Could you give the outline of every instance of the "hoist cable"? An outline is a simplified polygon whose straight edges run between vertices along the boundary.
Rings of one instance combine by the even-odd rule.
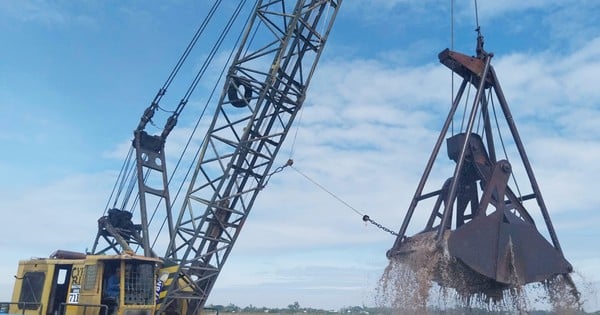
[[[242,53],[246,56],[255,39],[258,32],[258,31],[263,24],[263,20],[259,19],[257,24],[256,25],[248,43],[245,48],[247,49]],[[259,0],[256,0],[253,7],[257,7],[258,5]],[[247,20],[246,21],[246,26],[249,23],[251,16],[248,16]],[[264,8],[271,8],[269,7],[273,4],[266,4],[268,5]],[[241,40],[241,35],[240,38]]]
[[[480,28],[478,12],[478,5],[477,0],[474,0],[475,17],[476,19],[476,30],[479,30]]]
[[[212,61],[214,57],[217,53],[227,35],[231,29],[238,16],[245,4],[247,0],[242,0],[244,1],[240,1],[234,12],[228,21],[224,29],[220,34],[218,39],[216,43],[212,48],[207,59],[206,59],[197,75],[188,89],[180,104],[176,110],[176,112],[181,112],[182,108],[185,104],[181,104],[187,101],[197,86],[201,79],[205,73],[208,66]]]
[[[202,35],[208,24],[214,15],[222,0],[216,0],[212,6],[194,35],[188,44],[182,55],[173,69],[163,86],[163,89],[166,90],[170,85],[174,79],[178,72],[196,44],[201,35]]]
[[[485,117],[489,123],[490,119],[490,109],[489,111],[490,106],[493,102],[493,94],[491,88],[488,94],[487,100],[485,106],[486,104],[486,116],[488,117]],[[490,131],[492,137],[493,139],[493,133]],[[483,127],[484,132],[485,131],[485,127]],[[490,129],[491,131],[491,128]]]
[[[461,121],[461,125],[459,131],[460,132],[462,132],[466,118],[466,113],[469,99],[471,87],[470,83],[467,88],[467,91],[465,99],[463,113]]]
[[[171,84],[185,61],[203,33],[214,14],[223,0],[216,0],[213,4],[208,13],[198,28],[182,54],[160,90],[154,100],[153,104],[159,109],[166,112],[170,112],[157,105],[164,93]],[[114,199],[113,207],[115,207],[119,199],[120,193],[124,187],[128,177],[130,178],[128,187],[125,198],[123,197],[120,209],[124,209],[128,201],[135,186],[135,176],[126,176],[127,172],[122,172],[117,179],[123,174],[117,196]],[[125,160],[124,164],[130,165],[130,161],[132,161],[133,146],[132,146]],[[149,123],[156,128],[161,129],[150,119]],[[108,203],[110,203],[113,194],[111,193]],[[108,206],[105,210],[105,214],[108,208]],[[116,186],[119,181],[117,180]]]
[[[293,156],[295,149],[295,143],[296,145],[298,135],[302,120],[304,110],[304,106],[303,105],[300,109],[300,114],[297,121],[296,126],[292,140],[290,149],[289,160],[291,160]],[[327,24],[327,20],[326,18],[324,23],[322,23],[322,27],[320,33],[321,34],[323,34],[326,26]],[[331,6],[328,6],[325,16],[328,17],[330,16],[329,11],[331,8]],[[322,44],[321,43],[322,36],[319,36],[318,41],[318,45]]]
[[[304,106],[303,105],[300,109],[300,113],[293,137],[290,149],[289,159],[293,159],[292,158],[295,152],[295,144],[296,144],[299,131],[302,120],[304,108]]]
[[[454,0],[451,0],[450,5],[451,6],[450,11],[451,15],[450,28],[450,50],[454,51]],[[455,103],[454,102],[454,92],[455,88],[454,84],[455,74],[453,70],[451,69],[450,74],[451,72],[451,104]],[[454,119],[452,119],[451,122],[451,134],[454,135]]]
[[[237,38],[219,75],[219,78],[214,85],[204,106],[203,109],[198,118],[182,152],[173,171],[169,177],[169,182],[173,177],[183,160],[184,156],[188,149],[200,125],[201,121],[205,114],[217,90],[224,82],[223,78],[225,77],[227,69],[235,53],[237,47],[241,41],[243,33],[240,33]],[[182,180],[176,195],[171,202],[175,202],[183,188],[184,184],[192,169],[193,169],[201,150],[201,146],[198,146],[192,162],[189,167],[183,180]],[[247,24],[251,16],[251,14],[246,18],[245,24]]]
[[[137,182],[137,169],[131,166],[135,166],[134,146],[131,146],[127,157],[124,162],[120,173],[108,199],[104,213],[105,215],[112,200],[113,205],[116,209],[117,204],[121,203],[120,209],[125,210],[130,201]],[[185,49],[185,50],[170,73],[154,100],[152,104],[148,109],[153,111],[160,110],[164,112],[173,113],[172,117],[178,115],[183,109],[184,104],[180,103],[175,111],[168,110],[158,105],[158,103],[180,70],[201,36],[205,31],[207,26],[214,16],[216,11],[221,4],[223,0],[218,0],[213,2],[212,6]],[[233,22],[239,14],[246,1],[244,0],[239,3],[237,8],[230,18],[225,29],[222,33],[219,41],[213,49],[209,60],[205,62],[207,64],[212,61],[223,41],[224,37],[230,30]],[[202,75],[198,75],[194,81],[191,88],[186,95],[186,101],[197,84]],[[131,205],[130,209],[134,209],[140,198],[138,193],[135,199]],[[151,171],[149,169],[144,176],[143,182],[146,183]],[[198,128],[199,123],[206,109],[206,107],[199,118],[194,131]],[[157,129],[161,129],[149,118],[148,122]],[[177,165],[178,167],[183,158],[184,151],[179,160]],[[163,197],[158,202],[157,208],[161,204]],[[186,147],[191,143],[191,135]],[[170,176],[169,182],[174,177]],[[206,71],[205,66],[202,73]],[[157,210],[154,210],[153,217]],[[171,173],[174,175],[176,170]]]
[[[484,119],[484,110],[483,110],[485,102],[486,96],[485,89],[479,101],[481,110],[479,110],[479,113],[477,119],[477,126],[475,127],[476,133],[481,135],[483,138],[485,130],[485,129],[482,123]]]
[[[133,157],[131,160],[130,167],[125,174],[123,178],[119,189],[119,193],[115,200],[113,207],[120,209],[124,209],[125,204],[128,197],[122,197],[122,204],[117,208],[117,201],[120,200],[122,194],[123,195],[128,196],[127,190],[128,190],[130,186],[135,184],[135,179],[136,175],[135,174],[136,170],[135,165],[135,160]]]
[[[135,187],[137,175],[136,176],[137,169],[135,166],[135,159],[132,157],[128,167],[128,169],[123,178],[119,189],[119,193],[114,203],[113,207],[119,209],[124,210],[130,197],[132,191]],[[121,200],[121,205],[117,208],[117,202],[121,196],[121,195],[125,196]]]
[[[118,196],[119,196],[123,186],[123,181],[119,181],[119,178],[123,178],[127,172],[130,165],[132,161],[133,150],[133,146],[130,146],[128,154],[124,160],[116,180],[114,184],[104,209],[103,216],[105,215],[108,210],[110,206],[111,201],[114,196],[114,202],[113,207],[115,207]]]
[[[241,41],[243,33],[242,31],[238,36],[223,67],[222,68],[218,80],[216,81],[202,110],[196,121],[195,125],[190,134],[173,170],[168,178],[168,183],[170,184],[178,170],[190,145],[211,102],[218,88],[222,83],[229,65],[235,53],[237,47]],[[175,203],[178,199],[190,174],[200,154],[201,146],[199,146],[182,180],[174,197],[172,198],[170,207],[173,207]],[[167,221],[167,217],[165,217],[162,222],[160,227],[153,241],[152,248],[155,245]],[[149,222],[151,223],[162,201],[161,199],[157,204],[152,214]],[[250,18],[251,18],[251,14],[249,14],[244,24],[247,25]]]
[[[127,197],[123,200],[129,202],[136,186],[137,182],[137,168],[136,171],[136,176],[132,176],[127,192]],[[134,213],[141,195],[137,193],[130,206],[129,206],[132,210],[129,212]],[[143,183],[145,184],[150,176],[151,172],[151,169],[147,169],[143,177]],[[127,205],[128,204],[124,203],[121,209],[125,209]],[[138,190],[139,192],[139,187]]]
[[[290,163],[286,165],[289,166],[299,174],[325,192],[344,205],[349,209],[361,217],[363,221],[368,222],[376,226],[384,231],[389,233],[395,236],[399,236],[397,233],[382,225],[373,220],[367,215],[363,214],[357,209],[344,200],[310,177],[295,167]]]
[[[149,122],[158,128],[158,127],[153,124],[152,119],[153,114],[158,108],[166,112],[172,112],[164,109],[159,106],[160,101],[165,94],[168,88],[173,81],[177,74],[195,46],[200,37],[205,31],[206,27],[213,17],[222,0],[218,0],[213,3],[211,8],[198,28],[181,56],[169,75],[162,88],[157,93],[150,106],[147,108],[142,117],[142,121],[138,127],[138,130],[142,130],[146,128],[146,123]]]
[[[495,107],[494,103],[492,98],[492,107],[494,115],[495,122],[501,144],[505,158],[510,164],[510,161],[502,135],[500,131],[500,128]],[[520,199],[522,196],[521,191],[515,177],[514,172],[511,172],[511,176],[514,184],[517,190]]]
[[[209,105],[212,100],[221,80],[219,79],[213,87],[200,115],[199,116],[194,127],[174,168],[169,177],[168,181],[169,185],[180,166],[197,130],[204,115]],[[202,146],[199,146],[183,178],[178,188],[177,192],[171,201],[171,208],[175,204],[193,168],[199,155]],[[167,217],[165,217],[162,222],[158,232],[157,232],[152,245],[153,248],[167,221]],[[162,201],[161,199],[157,204],[153,212],[149,222],[151,222],[158,210]],[[229,58],[228,61],[223,68],[220,77],[222,78],[229,63]],[[233,49],[230,58],[233,54]]]
[[[454,50],[454,26],[455,21],[454,16],[454,5],[455,1],[453,0],[451,0],[450,3],[451,8],[450,9],[450,49],[453,50]]]
[[[200,69],[192,81],[183,97],[180,101],[175,110],[173,110],[172,114],[167,120],[163,129],[161,138],[165,139],[171,131],[175,125],[179,116],[187,104],[194,91],[206,72],[220,48],[242,9],[245,4],[246,0],[238,2],[238,5],[229,19],[225,27],[220,34],[216,42],[212,47],[207,57],[204,61]]]

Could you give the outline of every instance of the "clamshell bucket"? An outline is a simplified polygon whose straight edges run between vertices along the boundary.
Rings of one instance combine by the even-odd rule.
[[[407,211],[393,247],[387,253],[388,257],[399,261],[417,272],[427,265],[432,279],[442,286],[452,287],[462,294],[467,295],[482,293],[500,300],[506,288],[515,288],[528,283],[548,281],[560,275],[565,277],[572,286],[569,275],[573,268],[564,257],[547,208],[511,113],[491,62],[493,55],[483,51],[483,39],[478,37],[477,57],[469,56],[446,49],[439,54],[440,61],[463,79]],[[449,159],[456,163],[453,172],[438,190],[424,191],[433,185],[427,185],[445,139]],[[430,212],[429,219],[421,231],[411,236],[407,235],[408,227],[415,212],[423,208]],[[476,89],[471,108],[465,103],[465,110],[457,110],[468,85],[474,85]],[[545,229],[543,236],[535,224],[532,213],[542,216]],[[463,113],[463,120],[457,133],[454,129],[457,113]],[[499,113],[504,115],[504,122],[500,118]]]
[[[448,251],[450,255],[456,258],[478,273],[498,282],[511,285],[521,285],[533,282],[540,282],[560,274],[566,274],[572,272],[572,267],[566,260],[537,230],[534,225],[526,222],[508,210],[498,210],[486,216],[479,216],[452,232],[448,239]]]

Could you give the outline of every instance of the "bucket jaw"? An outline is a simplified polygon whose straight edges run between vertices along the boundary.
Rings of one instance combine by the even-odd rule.
[[[502,296],[502,290],[535,282],[542,282],[572,272],[572,266],[564,257],[559,247],[545,239],[537,229],[533,219],[523,203],[524,197],[518,197],[508,185],[513,166],[506,160],[492,161],[482,139],[478,134],[469,134],[461,133],[447,139],[449,158],[458,163],[462,158],[460,176],[447,179],[441,190],[436,192],[437,198],[435,205],[425,229],[412,237],[405,236],[398,238],[395,245],[388,253],[388,257],[401,260],[415,270],[421,267],[414,261],[425,261],[417,258],[428,256],[439,266],[433,270],[432,279],[442,286],[455,288],[464,295],[482,293],[493,298]]]
[[[497,282],[511,286],[516,286],[534,282],[540,282],[558,275],[572,272],[572,266],[537,230],[534,225],[524,221],[508,210],[498,210],[486,216],[480,216],[451,232],[447,243],[449,255],[454,257],[476,272]]]

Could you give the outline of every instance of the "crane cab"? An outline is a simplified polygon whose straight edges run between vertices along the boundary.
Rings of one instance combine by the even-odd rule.
[[[36,258],[19,262],[11,303],[0,303],[0,313],[31,315],[149,315],[153,313],[156,305],[156,271],[161,262],[160,259],[127,254],[115,255],[89,255],[64,251],[57,251],[48,258]]]

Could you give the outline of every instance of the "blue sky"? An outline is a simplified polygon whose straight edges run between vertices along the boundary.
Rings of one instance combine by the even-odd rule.
[[[139,118],[165,80],[204,14],[207,5],[188,0],[158,1],[30,1],[0,0],[0,120],[3,151],[0,162],[2,176],[0,205],[6,224],[0,232],[0,300],[8,300],[18,260],[45,256],[57,249],[84,250],[91,245],[96,232],[96,225]],[[397,231],[449,106],[451,74],[436,61],[438,52],[454,43],[454,49],[472,55],[475,42],[475,15],[472,1],[455,0],[453,37],[451,33],[450,1],[375,0],[344,2],[311,86],[293,146],[289,140],[280,157],[282,165],[293,151],[295,166],[353,206],[392,229]],[[600,214],[596,180],[600,172],[600,137],[596,127],[600,124],[600,24],[600,2],[591,0],[479,1],[479,18],[488,51],[496,53],[493,62],[523,138],[564,251],[585,283],[599,291],[600,273]],[[387,263],[385,255],[395,238],[362,222],[359,216],[288,168],[276,176],[262,192],[208,303],[245,305],[286,306],[297,300],[301,305],[334,309],[348,305],[372,305],[376,283]],[[170,140],[178,144],[198,109],[190,107]],[[597,293],[588,295],[587,310],[600,308]],[[192,100],[199,104],[203,95]]]

